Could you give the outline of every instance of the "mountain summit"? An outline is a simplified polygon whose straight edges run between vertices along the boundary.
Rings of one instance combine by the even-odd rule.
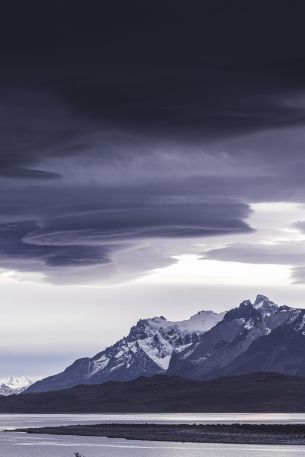
[[[190,378],[199,380],[262,371],[275,372],[291,375],[305,375],[305,310],[283,306],[279,306],[263,295],[257,295],[255,301],[245,300],[237,307],[223,313],[218,314],[211,311],[201,311],[185,321],[169,321],[163,316],[140,320],[131,329],[128,335],[91,358],[83,358],[76,361],[63,372],[37,382],[28,388],[26,392],[36,392],[63,389],[79,384],[99,384],[109,381],[128,381],[143,375],[149,377],[159,374],[163,374]]]
[[[268,297],[258,294],[253,305],[254,308],[262,313],[266,315],[270,315],[276,313],[278,309],[278,304],[277,306],[274,302],[270,301]]]

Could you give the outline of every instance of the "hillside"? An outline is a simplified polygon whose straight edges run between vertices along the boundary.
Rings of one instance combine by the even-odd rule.
[[[186,412],[305,412],[305,378],[299,377],[292,377],[270,373],[257,373],[206,381],[198,381],[160,375],[148,378],[142,377],[132,381],[124,382],[109,382],[99,385],[80,385],[66,390],[37,393],[26,393],[0,398],[0,413],[115,413]]]

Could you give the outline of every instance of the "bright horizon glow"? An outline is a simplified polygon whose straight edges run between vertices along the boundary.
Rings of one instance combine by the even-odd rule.
[[[248,221],[251,227],[255,229],[255,233],[242,235],[213,237],[205,241],[202,247],[203,255],[187,254],[174,257],[177,262],[168,267],[157,269],[136,281],[142,283],[178,283],[216,285],[256,286],[262,288],[266,286],[273,287],[279,284],[289,287],[292,283],[289,265],[249,263],[223,261],[204,259],[204,251],[225,246],[237,241],[250,242],[259,245],[275,245],[281,242],[305,242],[305,236],[292,227],[293,223],[305,218],[305,206],[294,203],[262,203],[250,205],[253,211]]]

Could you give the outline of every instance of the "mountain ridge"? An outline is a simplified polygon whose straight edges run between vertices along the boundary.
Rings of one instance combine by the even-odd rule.
[[[36,382],[26,391],[35,392],[68,388],[78,384],[93,384],[105,382],[111,380],[121,380],[125,381],[136,378],[144,374],[148,376],[166,373],[173,353],[178,352],[191,345],[196,343],[201,333],[206,331],[223,318],[223,313],[218,314],[212,311],[201,311],[187,320],[179,321],[169,321],[163,316],[139,320],[130,330],[129,334],[118,341],[92,357],[78,359],[63,372]]]
[[[146,319],[141,319],[131,329],[128,335],[94,356],[77,360],[61,373],[44,379],[35,383],[26,390],[27,393],[70,388],[78,384],[101,384],[108,381],[128,381],[144,375],[148,377],[160,374],[201,380],[216,378],[222,376],[231,376],[259,371],[275,372],[290,375],[305,375],[305,310],[275,304],[268,297],[258,294],[253,304],[250,300],[245,300],[237,307],[220,314],[209,311],[201,311],[185,321],[169,321],[162,316]],[[266,349],[275,356],[266,358]],[[279,356],[286,353],[285,361]],[[291,343],[291,337],[296,344]],[[261,347],[260,352],[255,348]]]

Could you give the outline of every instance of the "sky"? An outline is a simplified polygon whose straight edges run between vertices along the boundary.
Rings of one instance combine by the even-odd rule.
[[[184,319],[203,309],[222,311],[236,306],[246,298],[254,299],[258,293],[267,295],[277,303],[305,307],[305,55],[304,2],[300,0],[256,1],[223,0],[159,1],[53,2],[11,2],[2,8],[0,23],[1,72],[0,77],[0,268],[1,314],[0,376],[23,375],[37,378],[61,371],[76,358],[93,355],[123,336],[139,318],[162,315],[170,319]]]

